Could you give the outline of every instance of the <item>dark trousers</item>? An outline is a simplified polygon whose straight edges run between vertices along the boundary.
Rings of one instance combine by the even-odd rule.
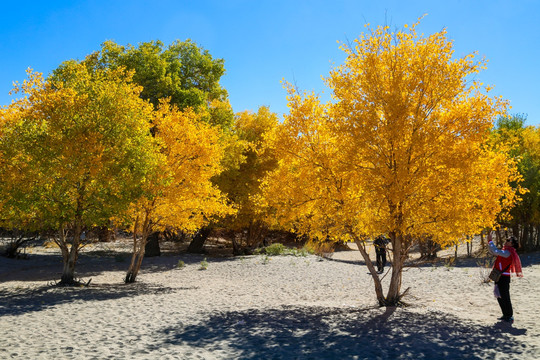
[[[378,271],[383,271],[384,267],[386,264],[386,251],[382,250],[383,251],[377,250],[376,253],[376,259]]]
[[[506,276],[502,275],[497,283],[501,297],[497,299],[499,304],[502,311],[502,315],[509,318],[513,316],[513,310],[510,297],[510,276]]]

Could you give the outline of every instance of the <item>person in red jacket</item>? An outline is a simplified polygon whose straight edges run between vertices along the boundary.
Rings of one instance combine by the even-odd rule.
[[[493,267],[503,272],[501,277],[495,284],[494,293],[502,311],[503,316],[498,319],[508,322],[513,322],[513,310],[510,295],[510,278],[512,274],[518,277],[523,277],[521,262],[516,250],[519,248],[519,244],[516,238],[510,237],[506,242],[502,249],[498,249],[496,245],[493,243],[491,233],[488,236],[488,249],[490,253],[497,257],[494,263]]]

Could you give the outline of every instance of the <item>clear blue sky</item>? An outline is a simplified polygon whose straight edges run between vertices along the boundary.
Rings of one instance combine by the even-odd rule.
[[[394,28],[415,22],[418,17],[427,14],[418,30],[427,34],[447,28],[449,37],[454,40],[457,57],[476,51],[489,60],[488,69],[477,76],[480,80],[495,87],[494,92],[511,101],[511,113],[526,113],[529,125],[540,125],[539,73],[540,41],[537,20],[540,9],[540,1],[526,0],[383,1],[365,0],[297,0],[152,0],[56,1],[3,1],[0,19],[0,105],[11,103],[10,91],[13,81],[26,79],[25,70],[29,67],[47,74],[66,59],[81,59],[98,48],[107,39],[125,45],[158,39],[168,44],[177,39],[191,39],[217,57],[225,60],[226,73],[221,82],[228,91],[234,111],[253,110],[264,104],[280,115],[287,112],[285,93],[280,82],[283,78],[303,89],[328,94],[321,79],[335,66],[343,62],[344,56],[336,41],[352,41],[365,30],[363,25],[368,22],[374,26],[387,24]]]

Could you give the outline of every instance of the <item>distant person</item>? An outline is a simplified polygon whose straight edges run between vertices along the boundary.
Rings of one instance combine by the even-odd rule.
[[[385,237],[381,235],[376,238],[373,243],[375,247],[376,255],[376,257],[377,269],[379,273],[382,273],[386,264],[386,246],[388,242],[388,241]]]
[[[515,237],[510,237],[506,242],[502,249],[498,249],[496,245],[493,243],[491,233],[489,233],[487,238],[488,240],[488,249],[490,253],[497,257],[494,263],[493,268],[497,269],[503,272],[500,278],[495,284],[494,293],[502,311],[503,316],[498,319],[500,320],[512,323],[514,321],[513,314],[513,310],[510,297],[510,278],[512,274],[516,275],[518,277],[523,277],[522,271],[521,262],[516,250],[519,248],[519,243]]]

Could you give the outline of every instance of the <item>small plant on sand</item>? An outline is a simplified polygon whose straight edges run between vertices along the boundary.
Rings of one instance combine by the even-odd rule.
[[[305,257],[311,254],[315,254],[313,253],[315,252],[307,247],[303,247],[299,249],[292,249],[291,252],[294,256],[300,256]]]
[[[268,255],[264,255],[262,262],[263,264],[267,264],[269,263],[271,259]]]
[[[450,271],[455,265],[455,257],[451,257],[446,260],[444,265],[446,269],[446,270]]]
[[[479,268],[479,276],[482,284],[486,284],[490,282],[492,280],[488,277],[491,271],[492,265],[492,259],[488,257],[486,258],[482,258],[477,260],[477,264]]]
[[[185,265],[184,261],[180,260],[179,260],[177,264],[177,268],[180,269],[184,268],[185,266]]]
[[[265,254],[273,256],[282,255],[288,252],[288,250],[283,244],[279,243],[275,243],[263,249]]]
[[[208,269],[208,265],[209,265],[206,258],[204,258],[203,261],[200,262],[200,270],[206,270]]]
[[[294,249],[288,248],[284,245],[280,243],[275,243],[271,245],[263,248],[257,249],[254,253],[257,255],[264,254],[272,256],[287,255],[292,255],[297,257],[302,256],[304,257],[310,254],[314,253],[310,248],[306,247],[300,249],[292,248]]]

